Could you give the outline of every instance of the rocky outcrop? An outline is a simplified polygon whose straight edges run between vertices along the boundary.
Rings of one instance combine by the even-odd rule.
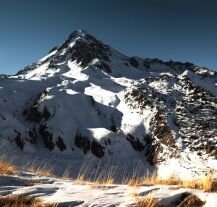
[[[104,153],[105,148],[101,144],[94,140],[92,142],[89,137],[81,135],[81,133],[77,132],[75,138],[75,145],[82,150],[84,154],[88,153],[90,150],[96,157],[100,158],[103,157],[105,152]]]
[[[46,124],[41,124],[39,130],[39,132],[43,139],[45,147],[49,149],[51,151],[53,150],[55,145],[54,146],[53,137],[52,131],[51,133],[48,129],[48,128]]]
[[[46,90],[39,94],[39,95],[34,102],[32,106],[28,109],[28,108],[23,111],[23,115],[26,116],[26,120],[31,121],[29,122],[34,122],[38,123],[42,121],[42,120],[46,121],[50,118],[51,114],[47,108],[45,106],[42,111],[42,112],[39,110],[40,104],[46,96],[48,92]]]

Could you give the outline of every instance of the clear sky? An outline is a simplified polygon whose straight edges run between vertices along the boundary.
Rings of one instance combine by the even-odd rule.
[[[190,61],[198,65],[207,67],[217,71],[217,0],[127,0],[0,0],[0,73],[13,74],[27,65],[46,55],[48,51],[56,45],[64,41],[72,31],[82,29],[91,33],[101,40],[127,55],[132,56],[134,55],[146,58],[151,57],[156,57],[166,60]]]

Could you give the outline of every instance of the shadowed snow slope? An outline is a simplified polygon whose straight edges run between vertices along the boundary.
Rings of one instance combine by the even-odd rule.
[[[138,57],[127,57],[101,42],[86,32],[80,30],[72,33],[64,43],[52,49],[48,55],[32,65],[26,67],[13,76],[1,76],[0,81],[0,147],[1,157],[6,158],[21,165],[48,163],[60,174],[67,168],[73,169],[71,173],[75,175],[86,161],[91,162],[90,168],[106,168],[110,166],[114,167],[115,176],[126,175],[122,172],[138,174],[151,172],[158,170],[158,174],[167,175],[171,173],[193,176],[212,171],[216,173],[217,167],[217,73],[190,63],[173,62],[175,61],[164,62],[158,59],[142,59]]]

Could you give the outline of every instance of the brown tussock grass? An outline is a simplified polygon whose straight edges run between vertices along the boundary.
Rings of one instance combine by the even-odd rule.
[[[17,166],[15,166],[9,162],[8,161],[0,160],[0,175],[14,175],[18,173],[19,173],[19,172],[16,167]],[[53,170],[52,169],[38,168],[31,167],[26,170],[34,174],[41,176],[54,176]]]
[[[113,168],[109,169],[107,173],[104,171],[100,172],[98,176],[98,177],[95,178],[94,183],[96,185],[111,185],[115,183],[114,174]]]
[[[206,176],[200,177],[202,178],[186,180],[182,180],[178,177],[173,175],[174,176],[169,177],[165,179],[155,176],[153,176],[142,179],[133,178],[129,179],[127,184],[131,186],[148,185],[175,185],[181,188],[188,188],[202,190],[206,192],[217,192],[217,179],[215,179],[212,175]]]
[[[0,160],[0,175],[5,175],[3,174],[9,175],[13,175],[17,173],[16,167],[14,165],[7,161]]]
[[[75,179],[74,183],[75,182],[77,184],[89,184],[90,182],[90,180],[86,179],[84,176],[80,175]]]
[[[29,196],[23,195],[9,195],[11,196],[1,197],[0,198],[0,206],[3,207],[58,207],[58,204],[43,204],[41,200],[39,199],[33,198]]]
[[[163,178],[159,177],[155,174],[155,175],[143,178],[132,177],[124,180],[122,184],[126,184],[130,186],[154,185],[173,185],[179,188],[188,188],[201,190],[207,192],[217,192],[217,179],[212,175],[214,174],[207,175],[197,179],[183,180],[178,177],[179,176],[173,175],[167,178]],[[103,171],[102,172],[102,173],[97,174],[95,178],[91,179],[87,178],[86,174],[86,170],[85,168],[84,173],[80,172],[77,178],[76,180],[75,178],[75,183],[80,184],[86,184],[94,186],[103,185],[110,185],[115,184],[114,174],[112,170],[107,172]]]
[[[174,176],[171,176],[165,179],[155,176],[152,176],[144,179],[143,182],[144,185],[157,185],[155,184],[162,185],[179,185],[181,181],[179,178],[173,175]]]
[[[111,185],[115,183],[114,174],[113,168],[112,168],[107,171],[100,171],[98,166],[95,172],[95,175],[90,178],[87,175],[88,170],[87,168],[81,169],[81,170],[78,175],[76,179],[75,178],[75,183],[82,184],[87,184],[92,186],[107,185]]]
[[[197,180],[196,179],[184,181],[182,181],[180,186],[184,188],[189,188],[202,190],[206,192],[217,192],[217,179],[216,179],[211,175],[209,176],[205,176]]]
[[[93,186],[106,185],[111,185],[115,183],[115,182],[114,178],[98,179],[95,180],[87,179],[83,176],[79,176],[75,181],[76,184],[89,185]]]
[[[47,177],[55,176],[54,175],[53,170],[52,169],[38,168],[37,168],[32,167],[28,168],[28,171],[40,176]]]
[[[132,186],[138,186],[143,184],[143,179],[133,178],[131,178],[125,181],[127,184],[127,185]]]
[[[97,180],[93,182],[91,182],[95,185],[111,185],[115,183],[114,179],[112,178],[107,178],[109,179]]]
[[[137,203],[137,207],[160,207],[158,199],[156,198],[155,197],[153,194],[149,194],[143,197],[138,199]]]

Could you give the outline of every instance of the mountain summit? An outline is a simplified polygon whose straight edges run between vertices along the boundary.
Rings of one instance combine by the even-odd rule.
[[[63,168],[69,165],[73,168],[72,173],[78,173],[79,168],[85,159],[94,160],[93,167],[97,163],[104,167],[113,166],[121,174],[128,169],[133,171],[138,164],[142,167],[138,170],[146,173],[157,170],[161,174],[199,175],[205,172],[217,170],[217,73],[190,63],[186,63],[170,61],[166,62],[158,59],[131,57],[122,54],[105,44],[86,32],[80,30],[72,33],[64,43],[53,48],[48,55],[38,61],[26,67],[13,76],[0,76],[0,139],[1,155],[23,164],[30,160],[46,160],[54,166]]]

